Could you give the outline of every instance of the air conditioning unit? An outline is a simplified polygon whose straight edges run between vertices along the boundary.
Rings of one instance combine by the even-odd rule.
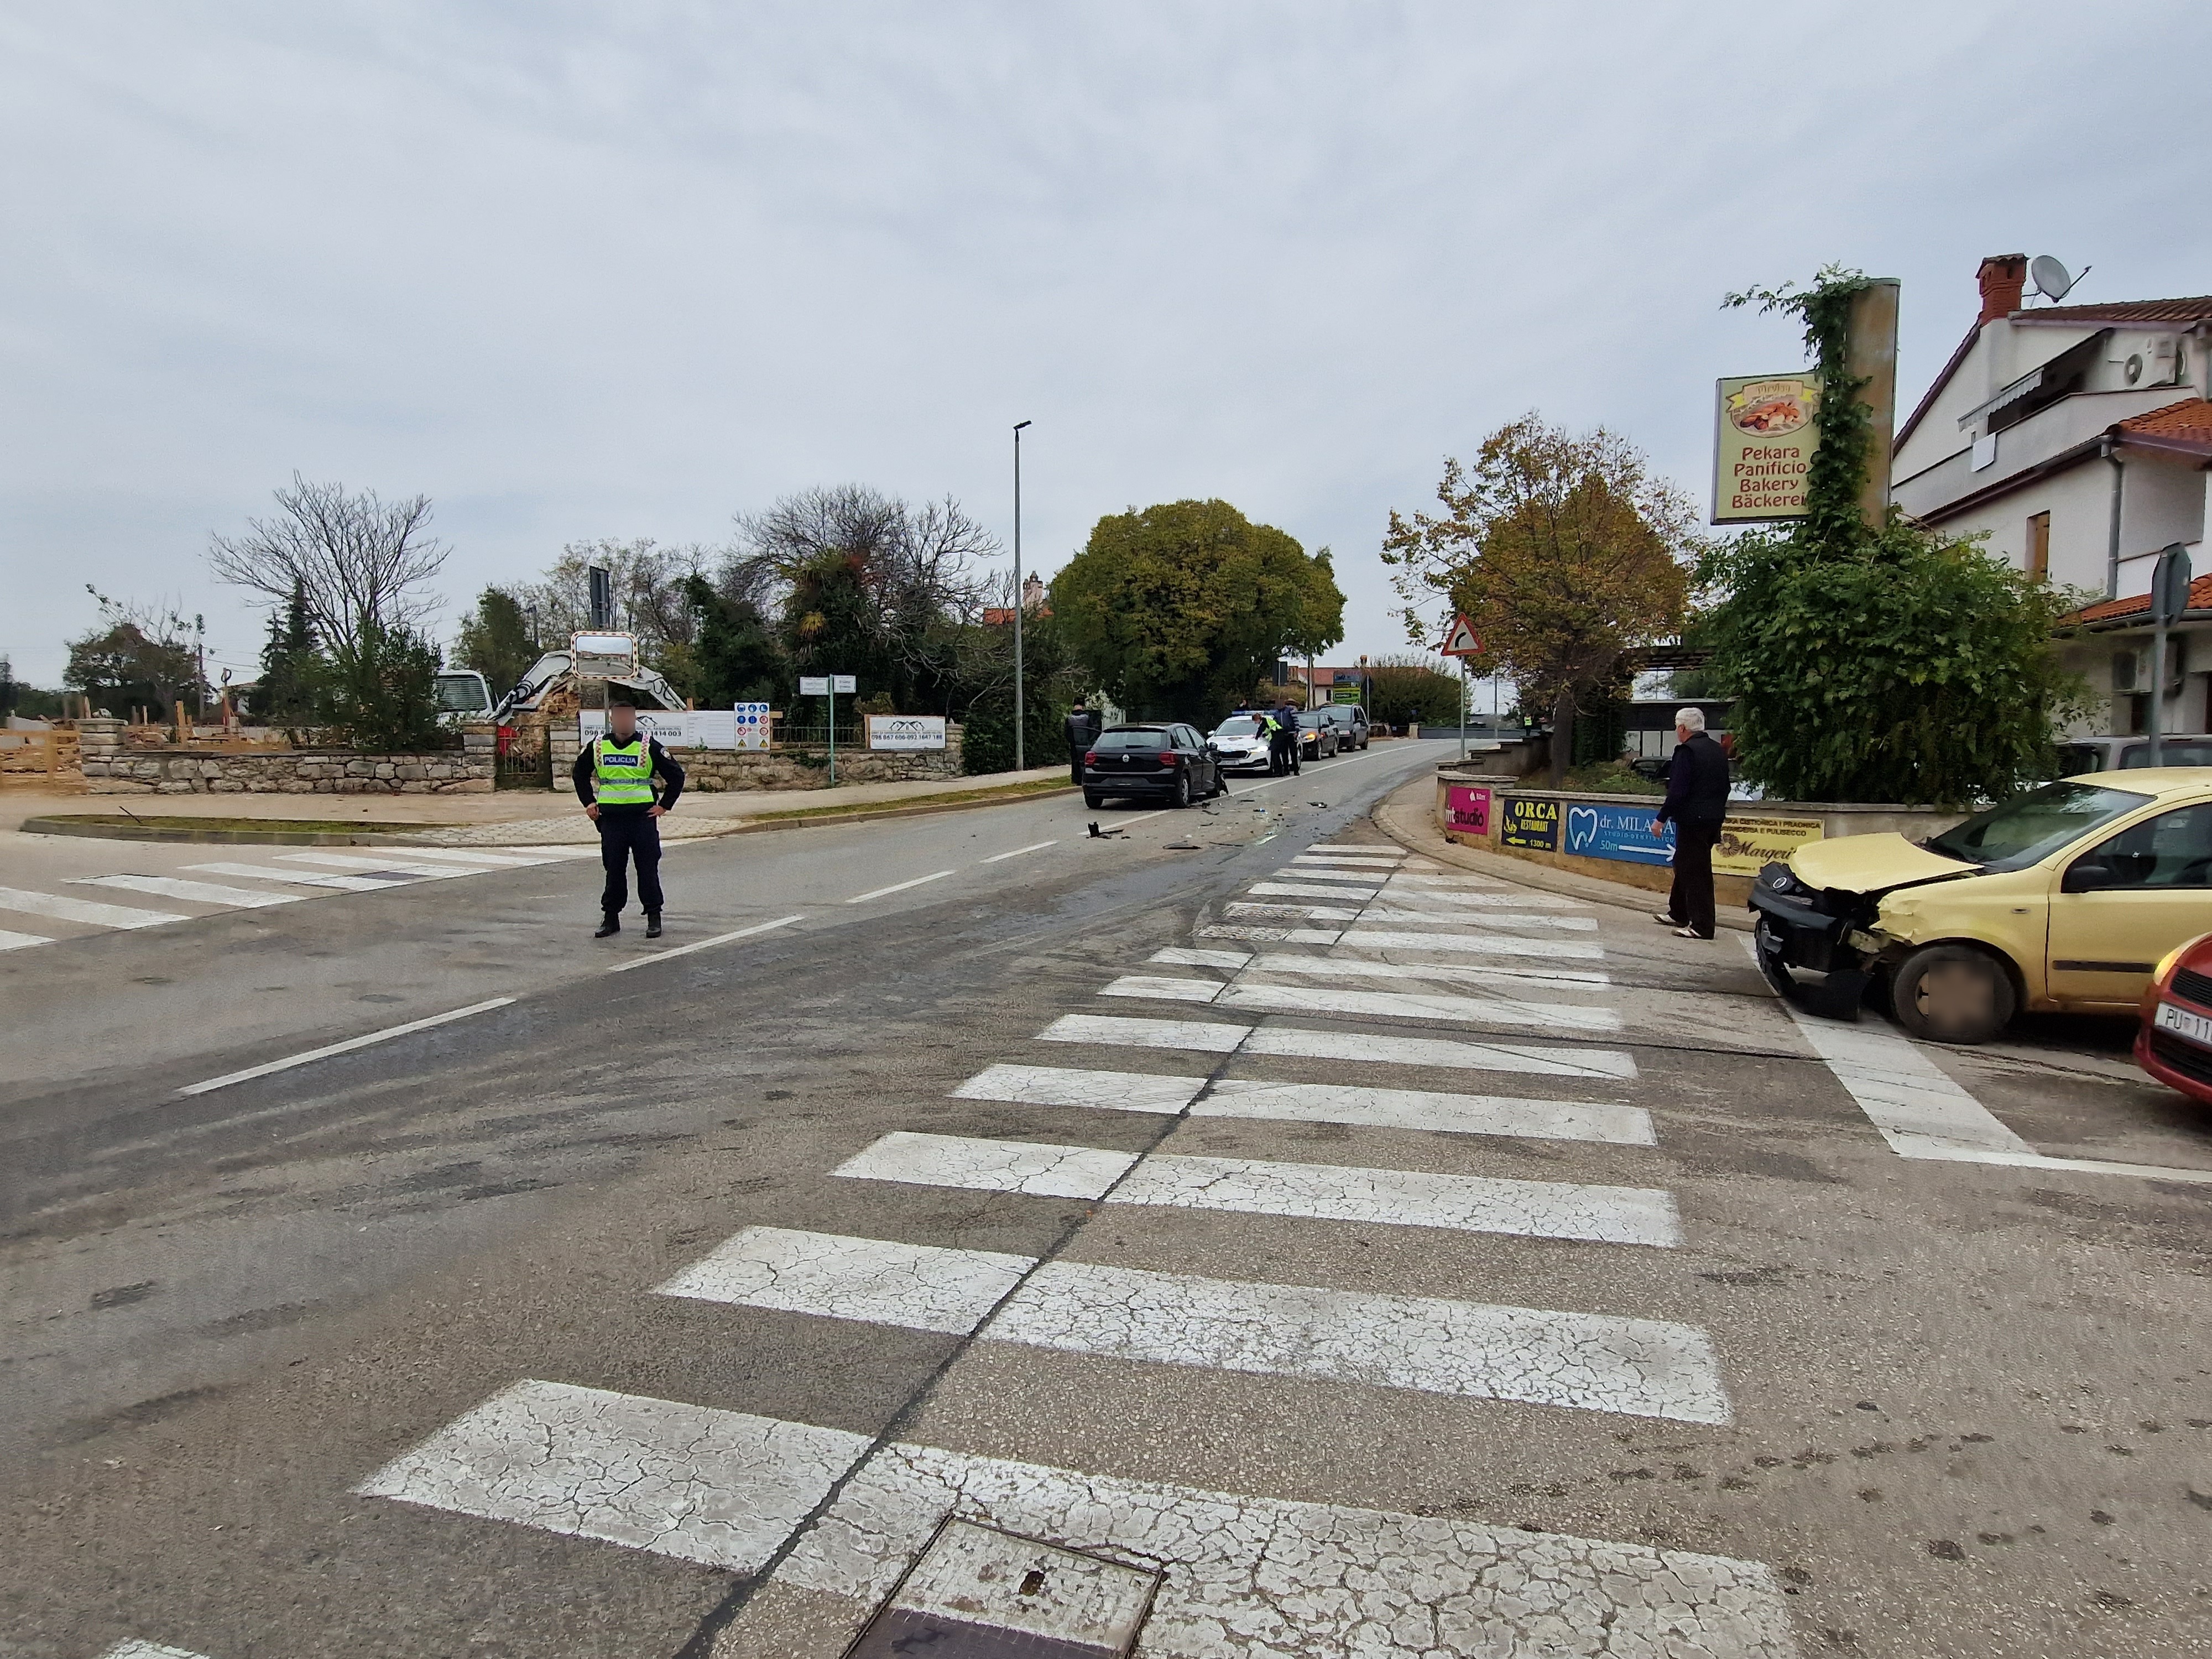
[[[2111,686],[2114,693],[2127,694],[2146,688],[2149,675],[2144,653],[2133,647],[2114,650],[2111,660]]]
[[[2112,360],[2118,365],[2121,381],[2130,389],[2174,385],[2181,380],[2185,363],[2179,337],[2171,334],[2150,336],[2121,336],[2116,340]]]

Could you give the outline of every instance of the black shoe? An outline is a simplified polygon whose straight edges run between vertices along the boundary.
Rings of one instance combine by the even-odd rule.
[[[602,939],[613,935],[620,931],[620,925],[618,917],[611,915],[605,917],[601,925],[592,936],[596,939]]]
[[[657,914],[648,915],[646,933],[647,939],[657,939],[662,935],[662,925],[661,917]]]

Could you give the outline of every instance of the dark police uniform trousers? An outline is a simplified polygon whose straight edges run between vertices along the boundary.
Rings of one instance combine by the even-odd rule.
[[[601,908],[606,915],[619,915],[628,902],[627,864],[635,860],[640,906],[647,915],[658,915],[663,908],[663,893],[658,872],[661,852],[657,821],[645,806],[602,806],[598,819],[605,879]]]

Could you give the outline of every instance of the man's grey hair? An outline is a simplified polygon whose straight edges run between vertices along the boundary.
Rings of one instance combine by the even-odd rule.
[[[1705,732],[1706,726],[1705,716],[1701,709],[1692,707],[1678,709],[1674,720],[1678,726],[1686,729],[1693,734]]]

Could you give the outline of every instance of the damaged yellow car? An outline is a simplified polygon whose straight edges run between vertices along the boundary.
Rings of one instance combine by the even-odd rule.
[[[1961,1044],[1990,1040],[2021,1010],[2133,1014],[2164,956],[2212,927],[2212,776],[2200,767],[2085,775],[2051,783],[1982,812],[1921,843],[1893,833],[1815,842],[1759,872],[1751,896],[1760,968],[1775,989],[1838,1017],[1850,1017],[1871,984],[1884,983],[1898,1022],[1914,1036]],[[1826,977],[1802,982],[1793,969]]]

